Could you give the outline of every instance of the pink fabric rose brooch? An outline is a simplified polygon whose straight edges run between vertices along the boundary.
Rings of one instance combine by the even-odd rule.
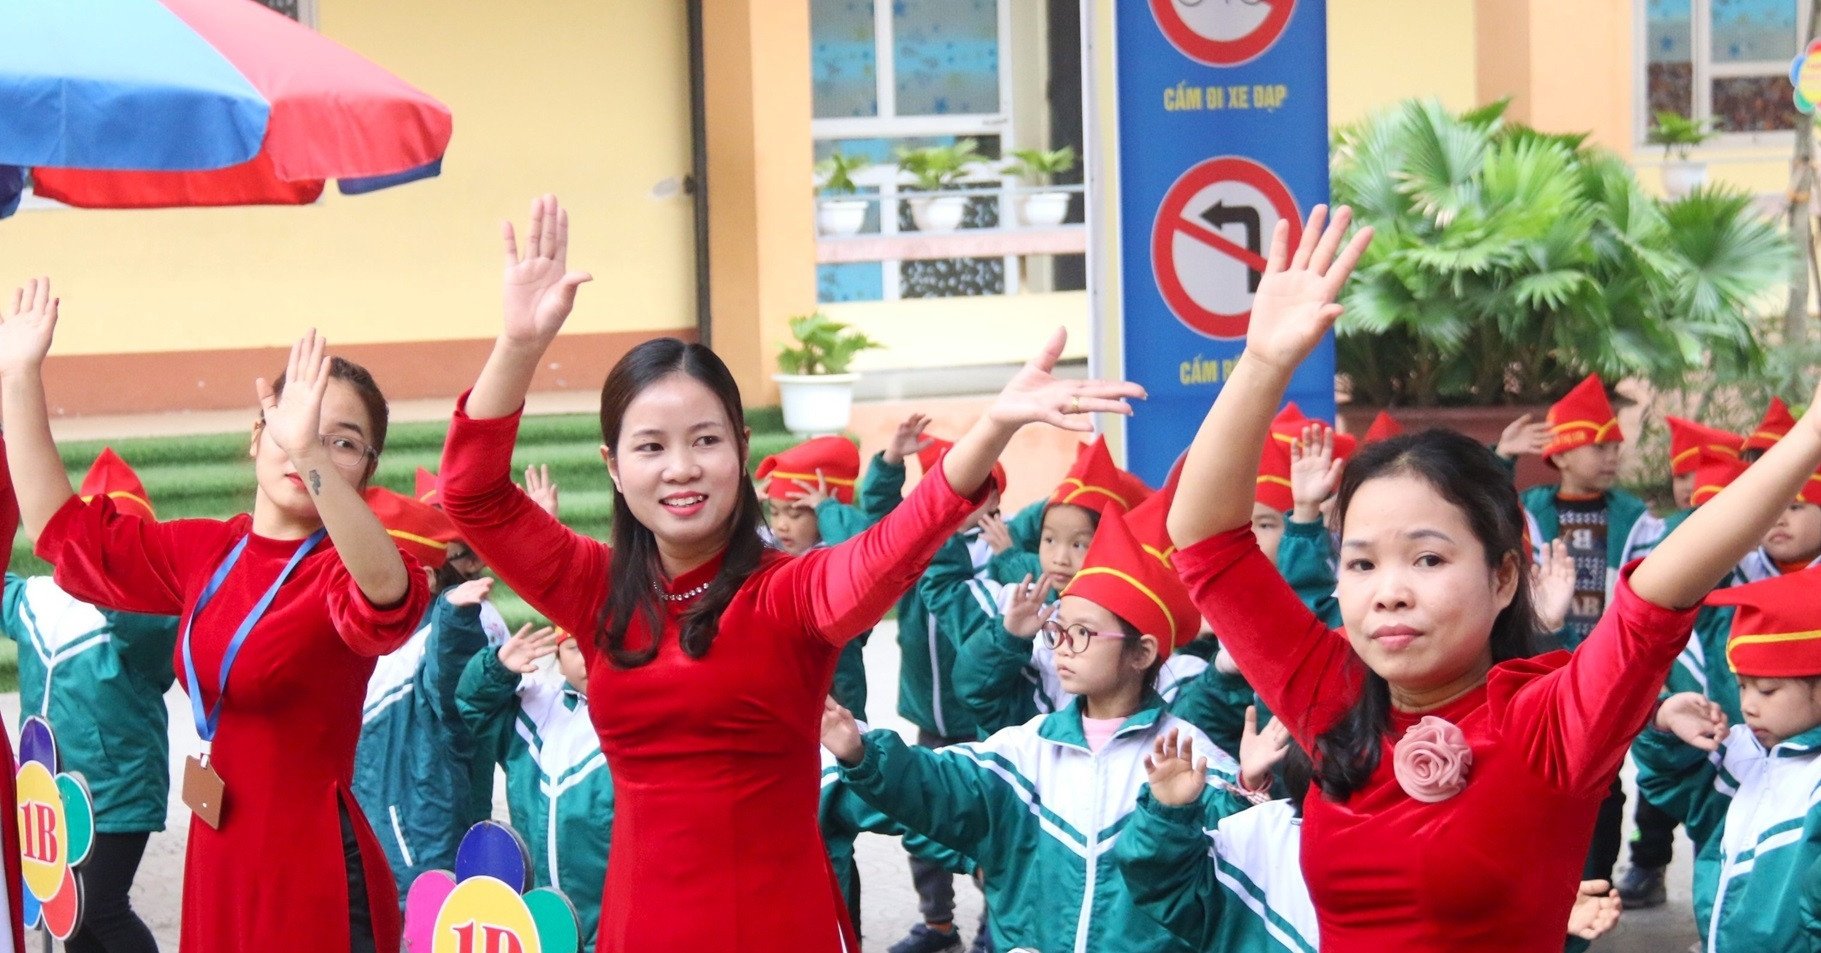
[[[1425,716],[1407,730],[1395,746],[1393,754],[1394,776],[1405,792],[1414,799],[1427,803],[1436,803],[1456,796],[1465,786],[1473,758],[1466,737],[1459,727],[1444,719],[1433,716]]]

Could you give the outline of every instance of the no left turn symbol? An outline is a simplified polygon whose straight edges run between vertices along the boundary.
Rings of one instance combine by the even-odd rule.
[[[1237,65],[1255,58],[1271,47],[1282,34],[1292,15],[1296,0],[1150,0],[1150,8],[1161,31],[1185,55],[1206,65],[1220,67]]]
[[[1152,268],[1161,296],[1178,319],[1190,329],[1217,340],[1244,338],[1257,285],[1265,267],[1271,236],[1279,220],[1288,222],[1290,248],[1300,240],[1300,209],[1288,188],[1271,170],[1249,159],[1229,156],[1207,160],[1184,172],[1164,195],[1152,233]]]

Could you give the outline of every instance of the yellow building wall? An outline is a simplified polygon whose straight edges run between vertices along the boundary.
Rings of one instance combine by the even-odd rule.
[[[257,347],[286,344],[309,325],[321,328],[332,344],[490,338],[497,332],[502,218],[523,222],[531,197],[554,191],[572,211],[571,264],[593,272],[569,326],[579,332],[688,328],[695,322],[691,208],[687,194],[654,197],[653,187],[687,173],[690,159],[685,5],[675,0],[553,0],[451,4],[429,0],[319,0],[319,27],[325,34],[375,60],[451,106],[455,130],[441,177],[365,196],[343,197],[331,185],[321,202],[308,207],[106,212],[62,209],[27,210],[0,224],[0,280],[11,286],[29,275],[52,274],[65,306],[54,353],[68,355]]]
[[[1475,9],[1470,0],[1328,0],[1329,106],[1331,125],[1350,123],[1408,97],[1435,97],[1454,110],[1476,106]]]

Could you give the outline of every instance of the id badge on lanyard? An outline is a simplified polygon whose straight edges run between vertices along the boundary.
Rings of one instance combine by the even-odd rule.
[[[326,529],[318,529],[300,544],[276,579],[251,609],[234,632],[222,659],[214,704],[205,713],[191,646],[191,633],[194,623],[213,599],[248,545],[250,535],[242,538],[214,572],[184,626],[181,643],[188,693],[197,732],[204,745],[203,754],[187,758],[181,790],[182,798],[195,815],[211,827],[219,830],[226,786],[211,764],[210,748],[218,727],[230,673],[237,656],[253,629],[270,607],[280,588],[300,563],[326,536]]]

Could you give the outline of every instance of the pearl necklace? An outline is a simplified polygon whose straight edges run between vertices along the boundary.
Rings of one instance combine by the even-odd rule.
[[[688,601],[701,595],[708,589],[713,580],[712,579],[686,591],[672,594],[664,591],[658,583],[653,582],[652,587],[654,592],[663,601],[675,603]]]

